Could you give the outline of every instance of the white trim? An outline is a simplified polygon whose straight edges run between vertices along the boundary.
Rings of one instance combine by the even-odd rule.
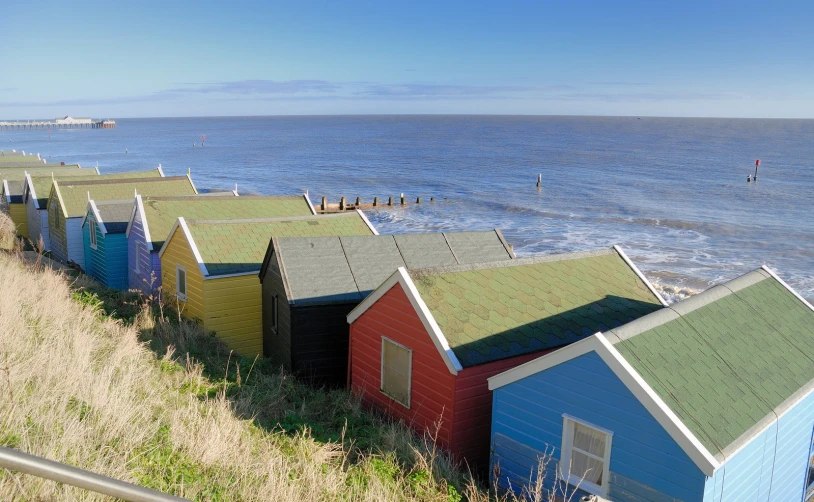
[[[627,264],[645,284],[651,292],[655,295],[662,305],[666,307],[669,306],[668,304],[660,294],[654,287],[647,278],[640,270],[630,259],[622,249],[619,245],[612,246]]]
[[[307,203],[312,214],[313,215],[317,215],[315,208],[310,200],[308,193],[307,192],[302,195]],[[235,191],[235,192],[237,196],[236,189]]]
[[[768,273],[783,286],[791,293],[802,302],[810,309],[814,312],[814,306],[793,289],[771,269],[768,266],[764,265],[760,268]]]
[[[95,168],[92,168],[96,170],[97,175],[100,175],[101,174],[97,165]]]
[[[408,409],[411,407],[412,376],[413,366],[412,368],[413,353],[412,349],[385,336],[381,337],[380,371],[380,382],[379,389],[381,393],[390,399]],[[407,402],[404,403],[395,398],[391,395],[384,391],[384,353],[385,341],[402,348],[408,351],[409,355],[409,367],[407,387]]]
[[[401,285],[410,302],[444,361],[451,374],[455,375],[463,369],[457,357],[451,349],[447,340],[404,267],[400,267],[388,279],[369,295],[355,308],[348,314],[347,319],[349,324],[353,323],[368,309],[373,305],[397,283]]]
[[[131,214],[128,220],[128,224],[125,232],[125,236],[129,239],[129,237],[134,219],[136,215],[138,207],[136,199],[134,198],[133,206],[131,210]],[[139,196],[136,194],[136,198]]]
[[[94,200],[88,200],[88,209],[93,215],[96,219],[103,234],[107,234],[106,227],[96,205]],[[84,225],[88,217],[88,210],[85,215],[80,226]]]
[[[67,209],[62,198],[59,188],[58,180],[53,179],[52,187],[51,191],[56,191],[57,198],[64,217],[67,220],[69,218]],[[49,192],[49,200],[51,194]],[[50,203],[49,205],[49,211],[50,209]]]
[[[208,271],[205,266],[191,233],[185,221],[184,217],[179,217],[171,229],[159,253],[159,257],[162,257],[169,245],[173,236],[174,236],[176,230],[180,227],[191,249],[202,274],[205,280],[208,275]]]
[[[491,391],[568,361],[592,351],[596,352],[614,373],[698,467],[706,476],[711,476],[721,464],[694,435],[648,384],[600,332],[590,337],[494,376],[488,379],[488,386]]]
[[[90,248],[94,250],[98,249],[98,238],[96,234],[96,223],[94,217],[91,217],[86,220],[89,222],[89,242]]]
[[[611,452],[613,433],[583,420],[563,414],[563,429],[561,447],[561,455],[557,472],[558,479],[588,492],[601,497],[607,497],[609,489],[609,466],[611,458]],[[573,449],[573,428],[568,424],[579,424],[605,435],[604,457],[600,460],[603,465],[602,484],[598,485],[584,480],[583,475],[570,473],[570,464],[565,473],[563,463],[571,464]],[[581,450],[582,453],[599,460],[598,456]]]
[[[607,435],[612,436],[614,435],[614,432],[579,418],[568,414],[563,412],[562,417],[566,418],[573,422],[579,423],[580,424],[597,430]]]
[[[7,203],[10,204],[10,197],[11,197],[9,193],[10,191],[7,179],[3,179],[3,189]]]
[[[30,173],[26,172],[25,177],[26,175],[26,184],[28,189],[27,192],[29,198],[33,198],[34,207],[39,210],[40,209],[33,183],[33,180]],[[26,192],[24,190],[24,200],[27,200],[25,196]]]
[[[355,210],[364,221],[371,231],[372,231],[373,235],[379,235],[378,231],[375,228],[371,223],[366,216],[361,210],[357,209]]]
[[[161,164],[159,164],[157,168],[158,172],[160,173],[160,177],[165,177],[164,171],[163,170]]]
[[[194,184],[191,178],[191,176],[189,173],[186,175],[193,189],[195,195],[199,194],[198,193],[197,189]]]
[[[205,280],[214,280],[224,278],[238,277],[245,276],[253,275],[258,276],[260,271],[259,269],[251,271],[235,273],[216,275],[211,276],[207,275],[202,278]]]
[[[135,220],[137,214],[141,214],[140,220],[142,224],[142,229],[145,241],[147,244],[147,248],[149,252],[154,252],[154,247],[152,244],[152,240],[147,221],[146,214],[143,203],[142,195],[138,194],[135,198],[134,212],[128,225],[127,234],[128,238],[131,230],[131,227]]]
[[[188,276],[186,268],[181,265],[176,263],[176,297],[181,301],[188,302]],[[180,285],[179,274],[182,270],[184,274],[184,292],[185,293],[181,294],[179,286]]]

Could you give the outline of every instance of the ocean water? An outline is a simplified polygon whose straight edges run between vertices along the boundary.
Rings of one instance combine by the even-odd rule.
[[[424,204],[369,211],[370,219],[382,233],[500,228],[520,256],[621,246],[672,301],[767,264],[807,298],[814,299],[814,120],[775,120],[583,117],[417,116],[348,116],[344,117],[287,117],[120,119],[115,130],[0,131],[0,149],[14,148],[40,153],[45,158],[98,166],[103,173],[150,168],[161,164],[168,176],[190,172],[199,189],[238,188],[241,193],[288,194],[308,191],[316,204],[324,194],[331,200],[396,196],[422,197]],[[746,184],[746,177],[753,172],[755,159],[761,159],[758,182]],[[535,188],[537,174],[542,174],[542,189]]]

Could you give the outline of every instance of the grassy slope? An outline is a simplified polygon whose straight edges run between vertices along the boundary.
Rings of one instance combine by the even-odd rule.
[[[489,498],[468,476],[435,451],[431,439],[414,437],[405,427],[367,413],[349,392],[316,390],[300,384],[264,360],[244,360],[231,355],[219,341],[140,296],[107,290],[83,276],[73,278],[23,264],[14,254],[0,253],[0,444],[178,495],[201,500],[474,500]],[[95,500],[104,498],[42,479],[0,470],[0,500]],[[6,217],[0,212],[0,229]]]

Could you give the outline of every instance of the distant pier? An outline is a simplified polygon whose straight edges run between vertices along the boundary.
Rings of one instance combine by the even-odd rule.
[[[51,120],[34,120],[12,121],[0,121],[0,131],[51,129],[111,129],[116,127],[116,121],[105,119],[77,118],[67,116]]]

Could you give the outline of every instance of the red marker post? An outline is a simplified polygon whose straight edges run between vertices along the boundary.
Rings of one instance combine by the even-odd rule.
[[[755,164],[755,171],[754,178],[752,178],[756,181],[757,180],[758,168],[760,164],[760,159],[756,159]]]
[[[205,135],[202,135],[201,137],[202,143],[202,147],[205,146]]]

